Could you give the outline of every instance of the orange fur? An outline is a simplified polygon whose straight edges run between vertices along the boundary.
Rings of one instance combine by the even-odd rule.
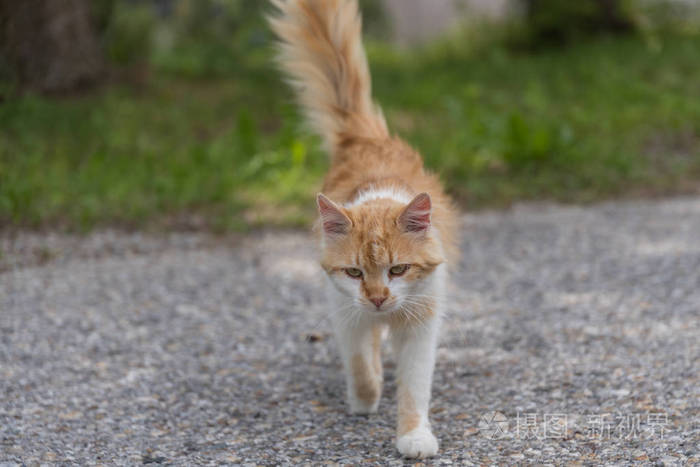
[[[372,331],[373,333],[372,345],[373,361],[374,370],[376,374],[381,381],[382,377],[381,349],[382,335],[382,328],[379,326],[375,326]]]
[[[389,296],[383,281],[386,267],[398,262],[413,265],[405,274],[406,280],[417,280],[432,272],[440,264],[446,261],[435,236],[417,240],[412,236],[403,234],[396,224],[396,220],[402,212],[405,206],[397,202],[385,198],[344,210],[352,224],[352,228],[348,234],[336,239],[322,251],[321,265],[330,274],[345,274],[342,268],[354,265],[363,268],[362,291],[367,299],[378,296],[387,298],[389,302],[396,297]]]
[[[380,392],[380,380],[378,375],[374,374],[370,364],[363,359],[362,355],[356,354],[352,360],[352,369],[355,385],[356,392],[359,399],[368,404],[372,404],[379,398]]]
[[[328,273],[339,272],[340,267],[355,264],[369,268],[362,288],[367,298],[386,295],[377,278],[382,268],[398,260],[418,266],[409,271],[408,278],[428,272],[455,254],[455,212],[437,177],[425,169],[420,155],[402,140],[389,135],[381,111],[372,103],[370,75],[361,41],[361,22],[355,0],[272,0],[281,13],[268,20],[281,40],[279,59],[281,66],[292,78],[302,105],[315,129],[324,139],[333,157],[323,185],[323,193],[340,205],[350,202],[361,192],[368,189],[397,188],[413,196],[426,191],[432,199],[431,225],[436,234],[423,241],[405,235],[395,224],[405,205],[389,199],[379,199],[343,210],[352,223],[351,233],[345,238],[328,245],[323,253],[322,264]]]
[[[410,393],[407,390],[403,389],[397,393],[398,403],[398,408],[397,433],[399,437],[415,429],[419,425],[420,417],[416,409],[416,405],[414,400]]]
[[[270,19],[270,24],[281,40],[279,62],[290,77],[304,111],[314,130],[322,137],[331,157],[330,167],[317,200],[320,217],[316,227],[321,245],[321,264],[330,279],[329,300],[336,308],[336,328],[348,380],[348,400],[353,413],[375,412],[381,391],[381,327],[389,325],[396,345],[399,374],[397,448],[404,456],[419,457],[434,455],[438,449],[437,439],[431,433],[428,420],[428,408],[441,301],[444,297],[445,274],[440,266],[456,255],[456,211],[436,176],[425,169],[420,155],[405,142],[389,134],[381,111],[372,103],[370,76],[361,40],[361,23],[356,0],[271,0],[281,14]],[[342,314],[348,312],[352,321],[358,308],[365,314],[351,325]]]
[[[337,0],[271,0],[281,14],[267,18],[269,23],[282,42],[279,47],[278,62],[290,77],[301,104],[311,124],[324,140],[327,147],[332,153],[343,136],[361,134],[381,138],[388,135],[383,115],[371,100],[371,80],[361,40],[361,20],[355,1]]]
[[[324,181],[322,191],[331,199],[342,204],[350,201],[361,191],[370,188],[400,188],[413,195],[425,192],[431,196],[433,207],[431,219],[433,227],[438,230],[445,255],[451,257],[456,254],[456,212],[450,199],[444,192],[438,178],[424,168],[420,155],[406,143],[395,137],[377,138],[366,138],[360,135],[353,138],[347,137],[339,148]],[[400,213],[400,209],[382,212],[381,206],[385,204],[385,200],[378,200],[373,203],[367,203],[346,211],[357,229],[361,230],[363,226],[371,227],[384,226],[383,234],[396,233],[390,224]],[[382,215],[391,217],[390,222],[379,219]]]

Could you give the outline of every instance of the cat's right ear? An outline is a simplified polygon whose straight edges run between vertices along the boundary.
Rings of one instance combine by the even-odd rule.
[[[340,235],[347,234],[350,230],[352,223],[351,221],[341,208],[323,194],[319,193],[317,196],[317,203],[324,233],[328,235]]]

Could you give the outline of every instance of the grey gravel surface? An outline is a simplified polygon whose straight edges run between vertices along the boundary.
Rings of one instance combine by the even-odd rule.
[[[387,380],[379,414],[368,417],[346,415],[340,363],[329,331],[312,241],[305,232],[264,232],[244,237],[218,238],[197,234],[150,235],[105,231],[82,237],[24,234],[0,237],[0,463],[166,464],[296,464],[304,462],[401,463],[393,446],[395,387],[391,354],[387,354]],[[609,203],[587,208],[524,204],[509,211],[466,215],[463,224],[462,257],[456,264],[435,377],[432,420],[442,448],[435,464],[628,464],[689,465],[699,463],[700,433],[700,197],[655,202]]]

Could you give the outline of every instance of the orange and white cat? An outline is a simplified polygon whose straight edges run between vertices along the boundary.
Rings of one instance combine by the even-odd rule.
[[[377,410],[382,386],[381,341],[384,330],[388,328],[397,361],[398,407],[396,448],[405,457],[428,457],[437,454],[438,442],[431,430],[428,414],[438,332],[446,291],[446,262],[454,253],[456,215],[436,176],[425,170],[420,155],[404,142],[389,133],[382,111],[372,102],[370,76],[361,37],[361,21],[356,0],[271,0],[279,12],[268,20],[279,39],[279,63],[290,78],[306,116],[313,128],[322,138],[331,157],[331,165],[318,199],[321,264],[327,279],[328,305],[346,374],[348,403],[352,413],[371,413]]]

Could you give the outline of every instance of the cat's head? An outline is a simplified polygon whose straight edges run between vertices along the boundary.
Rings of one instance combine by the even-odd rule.
[[[409,310],[419,304],[432,301],[431,276],[439,265],[445,261],[439,239],[431,223],[431,197],[426,193],[421,193],[408,203],[402,203],[388,198],[376,199],[355,206],[343,207],[336,204],[322,194],[317,199],[320,217],[320,230],[323,237],[321,265],[336,288],[351,303],[369,313],[387,313],[402,309]]]

